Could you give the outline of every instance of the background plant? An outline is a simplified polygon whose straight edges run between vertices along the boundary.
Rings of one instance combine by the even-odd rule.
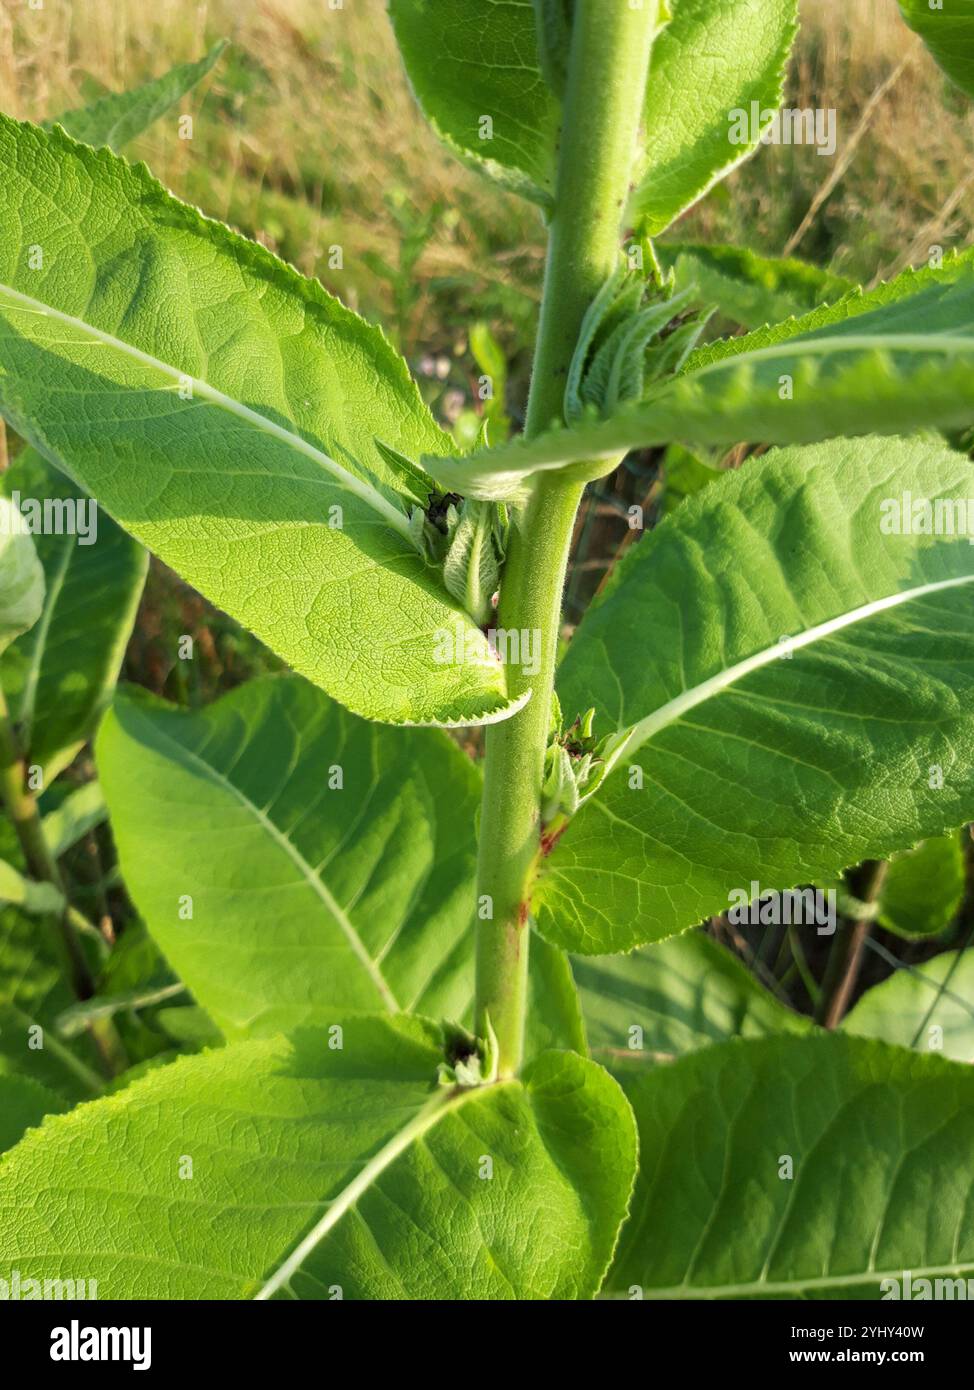
[[[914,938],[944,936],[963,896],[958,827],[970,817],[970,548],[920,537],[875,539],[876,504],[891,489],[965,498],[970,462],[943,438],[822,442],[843,434],[965,428],[971,376],[969,257],[957,256],[862,295],[808,266],[695,243],[666,252],[656,280],[647,244],[723,170],[726,110],[754,88],[776,102],[794,26],[793,5],[732,8],[685,0],[656,38],[652,72],[692,92],[700,32],[728,24],[726,89],[683,112],[651,108],[625,227],[616,214],[639,124],[652,17],[576,7],[573,58],[561,6],[540,6],[543,60],[526,120],[521,88],[494,88],[496,66],[428,69],[435,12],[416,2],[391,7],[408,70],[429,117],[464,159],[485,163],[473,111],[496,110],[488,173],[547,209],[550,267],[524,439],[506,444],[502,409],[483,437],[440,432],[384,339],[271,257],[171,200],[142,172],[63,137],[4,122],[3,414],[37,447],[7,475],[50,494],[62,465],[116,516],[102,590],[70,573],[81,551],[43,536],[47,609],[9,651],[8,806],[20,833],[8,852],[9,1138],[132,1063],[153,1073],[30,1134],[5,1160],[5,1244],[23,1272],[54,1258],[35,1254],[44,1222],[17,1196],[54,1171],[58,1202],[105,1254],[65,1236],[57,1267],[93,1259],[104,1288],[124,1295],[491,1296],[873,1293],[883,1270],[968,1269],[971,1239],[958,1160],[970,1138],[967,1072],[938,1059],[814,1032],[695,926],[739,883],[823,882],[866,860],[843,884],[845,921],[818,1009],[826,1023],[872,919]],[[107,955],[113,868],[77,873],[94,928],[61,870],[107,815],[97,783],[54,780],[89,737],[111,693],[145,563],[131,531],[339,703],[296,676],[258,680],[197,713],[120,692],[98,738],[97,761],[127,884],[142,916]],[[631,550],[570,644],[550,703],[561,579],[583,482],[647,443],[663,451],[668,522]],[[965,951],[956,951],[863,996],[843,1027],[915,1046],[939,1027],[956,1057],[969,1052]],[[480,602],[500,574],[501,623],[543,634],[541,671],[432,660],[432,637],[447,623],[486,659]],[[401,339],[420,315],[409,248],[370,267],[392,287]],[[400,732],[356,719],[487,726],[486,778],[440,730]],[[857,1216],[838,1250],[826,1190],[851,1143],[869,1159],[835,1199]],[[530,50],[535,30],[480,32],[472,8],[464,54]],[[84,591],[105,620],[80,669],[69,600]],[[703,345],[693,295],[756,333]],[[723,479],[710,467],[741,440],[814,446],[763,453]],[[113,1210],[94,1212],[87,1172],[113,1172]],[[617,270],[620,232],[647,253],[642,277]],[[930,1234],[917,1207],[932,1179],[944,1234]],[[129,1218],[148,1175],[156,1198],[138,1239]],[[701,1123],[714,1140],[689,1176],[683,1155]],[[634,1112],[641,1149],[630,1214],[607,1277],[635,1168]],[[496,378],[496,345],[479,333],[478,366]],[[23,228],[61,259],[23,258]],[[195,1218],[202,1201],[221,1210],[220,1238]],[[808,316],[762,329],[771,305]],[[323,1144],[336,1173],[325,1192],[317,1169]],[[796,1156],[796,1188],[778,1174],[781,1154]],[[792,935],[793,968],[819,987]],[[170,1066],[172,1052],[229,1043]],[[673,1067],[653,1062],[720,1041]],[[51,208],[53,177],[76,189]],[[651,612],[653,647],[632,645]],[[448,1232],[437,1212],[463,1195]],[[145,92],[124,105],[155,114]]]

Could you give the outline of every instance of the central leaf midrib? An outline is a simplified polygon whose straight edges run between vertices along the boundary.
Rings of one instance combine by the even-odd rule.
[[[974,352],[974,337],[949,334],[871,334],[849,333],[815,337],[798,337],[765,347],[732,354],[679,375],[674,380],[674,384],[690,383],[720,371],[736,369],[742,365],[774,360],[780,357],[820,356],[826,353],[844,354],[871,350],[888,351],[904,351],[928,354]]]
[[[871,1269],[839,1275],[828,1275],[770,1281],[758,1280],[734,1284],[705,1286],[689,1284],[665,1287],[643,1286],[643,1297],[652,1300],[670,1300],[744,1297],[748,1294],[760,1294],[768,1295],[793,1293],[813,1289],[851,1288],[873,1281],[880,1282],[885,1279],[904,1280],[905,1267],[890,1270],[877,1270]],[[919,1269],[909,1268],[911,1279],[974,1277],[974,1263],[959,1263],[945,1266],[926,1266]]]
[[[350,918],[312,867],[293,843],[245,793],[210,763],[163,730],[156,728],[155,732],[176,751],[178,761],[180,756],[204,771],[216,784],[231,795],[254,816],[260,826],[288,856],[338,925],[390,1012],[399,1013],[401,1008],[391,988],[368,951]]]
[[[274,1293],[286,1287],[305,1261],[343,1217],[386,1170],[416,1141],[421,1138],[443,1118],[470,1100],[484,1094],[487,1087],[472,1087],[460,1090],[442,1090],[435,1092],[404,1127],[395,1133],[328,1204],[326,1212],[282,1263],[267,1277],[254,1297],[254,1301],[267,1301]],[[503,1085],[519,1084],[512,1081],[498,1084]]]
[[[632,727],[608,760],[605,776],[612,770],[625,754],[633,754],[664,728],[677,721],[692,709],[730,688],[739,681],[779,659],[880,613],[927,595],[974,583],[974,573],[922,585],[874,600],[819,623],[792,637],[786,638],[716,673],[667,702]],[[596,788],[585,800],[598,793]]]
[[[50,317],[171,378],[178,383],[188,377],[192,382],[194,394],[227,411],[262,432],[282,441],[289,447],[313,460],[334,478],[337,484],[352,493],[380,515],[384,521],[409,540],[409,524],[405,513],[397,508],[368,483],[350,472],[301,436],[276,424],[267,417],[222,392],[207,382],[168,363],[83,320],[0,282],[0,296],[7,296],[42,317]]]

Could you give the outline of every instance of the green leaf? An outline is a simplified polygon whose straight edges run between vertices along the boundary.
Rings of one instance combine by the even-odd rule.
[[[390,0],[390,15],[408,75],[420,107],[439,136],[458,157],[500,184],[548,208],[552,202],[562,86],[567,63],[569,14],[564,0],[510,0],[502,6],[485,6],[477,0]],[[671,19],[664,4],[659,7],[661,25],[653,49],[642,125],[647,139],[634,164],[635,192],[627,218],[655,236],[758,147],[758,129],[739,145],[731,142],[734,109],[779,107],[785,67],[797,31],[795,0],[673,0]]]
[[[842,1021],[841,1027],[847,1033],[869,1037],[921,1051],[943,1052],[945,1056],[967,1063],[974,1062],[974,950],[944,952],[919,966],[901,967],[885,980],[866,991]]]
[[[467,1023],[472,1015],[476,844],[475,826],[481,783],[479,770],[446,735],[434,730],[400,733],[356,719],[298,677],[272,676],[252,680],[199,713],[184,712],[135,690],[120,692],[98,740],[97,756],[125,882],[149,929],[177,974],[228,1037],[257,1036],[328,1021],[336,1010],[385,1008],[429,1013]],[[585,1048],[571,976],[561,952],[538,939],[530,955],[531,991],[539,1010],[531,1030],[531,1053],[552,1045]],[[166,982],[144,974],[105,981],[110,995]]]
[[[116,150],[140,134],[168,111],[210,72],[226,46],[226,41],[220,41],[198,62],[177,64],[161,77],[150,81],[130,91],[106,96],[82,108],[66,112],[46,124],[48,128],[59,124],[75,139],[92,146],[106,145]]]
[[[648,234],[655,237],[759,147],[761,131],[781,103],[787,62],[797,33],[797,0],[672,0],[672,20],[659,32],[654,45],[643,117],[647,143],[637,167],[629,215]],[[730,137],[738,132],[735,112],[748,115],[748,138],[735,144]],[[753,102],[762,114],[757,125],[750,118]]]
[[[964,537],[884,534],[890,500],[969,498],[973,493],[970,461],[930,443],[870,439],[769,454],[717,479],[629,551],[584,619],[562,663],[558,692],[566,720],[594,705],[600,712],[596,732],[615,735],[606,779],[583,804],[542,865],[535,897],[537,927],[547,938],[573,952],[600,954],[667,937],[728,908],[731,891],[785,889],[837,877],[843,866],[890,855],[974,816],[974,549]],[[633,638],[652,622],[653,644]]]
[[[560,119],[560,105],[541,74],[533,0],[516,0],[501,7],[483,5],[480,0],[454,0],[446,7],[441,0],[390,0],[389,13],[406,70],[419,106],[437,134],[457,157],[509,190],[547,206],[551,202],[556,145]]]
[[[469,1003],[468,951],[475,903],[473,826],[480,780],[474,765],[446,735],[434,730],[402,734],[357,720],[300,678],[273,676],[250,681],[201,712],[187,713],[134,691],[119,694],[97,744],[98,764],[126,883],[151,933],[180,977],[228,1037],[263,1034],[326,1021],[335,1008],[404,1009],[459,1017]]]
[[[1,119],[0,132],[0,408],[16,429],[93,494],[119,522],[207,597],[256,634],[291,665],[365,716],[391,722],[478,723],[509,714],[503,666],[415,550],[396,471],[376,446],[376,438],[410,458],[453,447],[429,414],[403,363],[381,334],[275,257],[170,197],[144,170],[53,133]],[[442,654],[442,633],[464,638],[452,661]]]
[[[370,1299],[587,1299],[597,1292],[626,1209],[635,1163],[635,1126],[618,1086],[596,1064],[570,1053],[546,1053],[519,1080],[459,1091],[434,1081],[443,1041],[433,1026],[414,1019],[360,1018],[344,1021],[342,1035],[306,1032],[297,1039],[247,1042],[173,1064],[28,1136],[5,1162],[0,1211],[0,1251],[26,1278],[85,1270],[104,1298],[219,1298],[272,1297]],[[71,1217],[52,1226],[49,1206],[35,1201],[39,1187]],[[192,1178],[185,1175],[185,1154],[192,1158]]]
[[[974,1071],[954,1063],[840,1035],[733,1042],[702,1050],[666,1067],[620,1069],[619,1076],[636,1114],[640,1140],[640,1168],[632,1208],[604,1291],[611,1296],[662,1299],[880,1298],[910,1270],[915,1280],[974,1276],[974,1227],[968,1158],[974,1139]]]
[[[18,510],[5,498],[0,495],[0,653],[7,649],[15,639],[33,626],[40,618],[45,596],[45,577],[26,523]]]
[[[746,440],[774,443],[811,443],[838,436],[909,433],[920,428],[965,426],[974,418],[974,255],[969,251],[938,270],[910,271],[869,295],[855,294],[797,320],[702,348],[691,354],[682,372],[601,420],[595,414],[571,427],[554,428],[530,441],[520,440],[458,460],[426,461],[440,486],[461,488],[468,497],[517,498],[533,474],[600,457],[612,459],[628,449],[679,441],[693,445],[720,445]]]
[[[944,0],[934,8],[928,0],[899,0],[900,11],[909,26],[920,36],[943,71],[968,95],[974,95],[974,0]]]
[[[703,932],[689,932],[672,940],[623,955],[575,958],[572,968],[579,991],[591,1053],[611,1066],[613,1058],[650,1062],[664,1060],[735,1036],[752,1037],[808,1030],[811,1022],[789,1009],[758,981],[737,957]]]
[[[45,1115],[60,1112],[67,1108],[65,1102],[51,1091],[27,1078],[0,1074],[0,1154],[13,1147],[23,1136],[26,1131],[40,1124]]]
[[[90,781],[72,791],[53,809],[43,815],[42,826],[44,836],[54,856],[58,858],[88,833],[106,820],[108,812],[100,786],[96,781]]]
[[[34,542],[47,582],[40,620],[4,652],[0,672],[9,707],[30,761],[42,766],[46,786],[68,765],[95,730],[113,690],[137,612],[147,569],[147,553],[34,449],[26,449],[2,480],[3,492],[19,501],[21,511],[34,529]]]
[[[963,902],[966,877],[964,859],[958,836],[931,838],[916,848],[895,857],[891,863],[882,889],[880,919],[881,925],[907,938],[937,936],[950,926]]]
[[[723,317],[749,328],[756,328],[808,312],[823,304],[834,302],[855,289],[850,280],[797,259],[763,257],[744,247],[717,244],[661,243],[655,248],[662,267],[675,273],[674,288],[678,291],[694,287],[693,303],[700,305],[716,306]]]
[[[949,253],[939,264],[906,269],[892,279],[867,290],[857,286],[832,303],[820,304],[798,317],[791,317],[777,323],[760,327],[749,333],[712,341],[697,348],[687,361],[685,371],[689,373],[727,359],[765,350],[796,339],[818,335],[883,309],[891,310],[907,301],[907,313],[888,313],[882,322],[910,322],[909,306],[935,306],[939,299],[948,304],[951,286],[967,284],[974,273],[974,247]],[[947,322],[940,322],[939,311],[930,315],[930,328],[944,328]],[[925,299],[918,297],[929,291]]]

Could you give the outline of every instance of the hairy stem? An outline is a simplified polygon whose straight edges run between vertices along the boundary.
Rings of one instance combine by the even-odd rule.
[[[74,993],[80,1001],[90,998],[95,993],[95,984],[78,931],[79,922],[88,925],[67,900],[63,877],[44,835],[37,800],[27,786],[26,769],[10,719],[4,693],[0,688],[0,797],[11,820],[23,853],[28,873],[33,879],[53,885],[65,899],[64,910],[53,917],[67,975]],[[128,1062],[121,1041],[111,1020],[101,1020],[89,1029],[105,1070],[111,1076],[124,1069]]]
[[[511,695],[532,694],[518,715],[488,729],[479,850],[476,1027],[482,1037],[491,1027],[497,1038],[501,1076],[516,1073],[522,1054],[526,999],[531,885],[539,857],[541,797],[564,579],[576,513],[584,484],[551,474],[536,482],[532,496],[514,525],[502,582],[498,617],[501,628],[521,635],[521,663],[507,668]],[[633,8],[619,0],[576,0],[543,299],[526,422],[526,436],[533,437],[562,415],[565,381],[585,310],[616,265],[657,14],[657,0]],[[523,662],[525,639],[533,660]]]

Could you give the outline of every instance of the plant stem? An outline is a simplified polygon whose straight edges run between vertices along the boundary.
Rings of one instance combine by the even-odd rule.
[[[86,1000],[95,993],[95,983],[77,929],[81,917],[68,902],[62,875],[45,837],[36,798],[27,786],[25,766],[10,719],[4,692],[0,688],[0,796],[11,820],[24,856],[28,873],[35,880],[49,883],[58,889],[65,901],[64,910],[54,916],[60,945],[71,987],[79,1000]],[[91,1025],[92,1037],[106,1071],[111,1076],[124,1069],[128,1062],[121,1041],[111,1020],[100,1020],[98,1026]]]
[[[845,920],[839,930],[831,948],[815,1017],[816,1021],[829,1030],[836,1028],[847,1011],[858,977],[866,942],[872,925],[872,917],[866,912],[859,918]],[[856,896],[863,905],[870,907],[880,898],[889,868],[889,861],[866,861],[857,873],[855,880]]]
[[[478,902],[490,904],[490,917],[478,920],[476,1029],[484,1037],[490,1026],[497,1038],[500,1076],[515,1074],[522,1056],[527,986],[530,891],[540,852],[541,789],[549,729],[563,585],[575,518],[584,483],[550,474],[540,479],[511,532],[497,618],[505,632],[516,631],[531,642],[531,671],[513,663],[508,666],[509,691],[514,698],[530,690],[531,699],[517,715],[488,729],[478,869]],[[632,9],[626,0],[576,0],[544,290],[525,431],[531,438],[562,417],[565,381],[583,317],[592,299],[618,263],[620,239],[657,15],[657,0]]]

